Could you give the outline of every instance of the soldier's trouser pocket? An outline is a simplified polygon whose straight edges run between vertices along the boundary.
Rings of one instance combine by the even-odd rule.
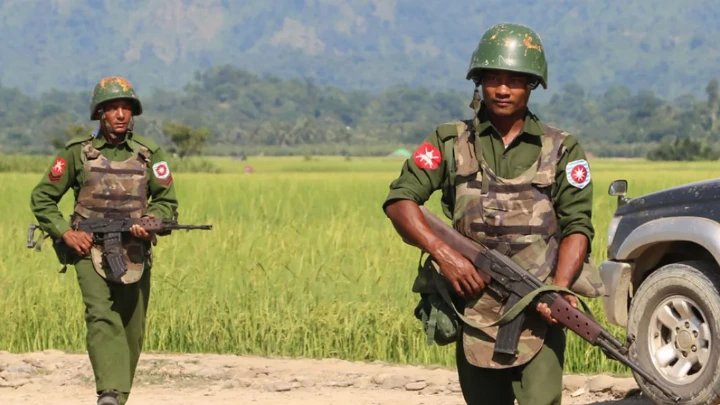
[[[516,402],[521,405],[560,405],[562,397],[562,380],[564,360],[564,353],[566,345],[566,332],[558,326],[553,326],[548,329],[542,349],[531,361],[521,366],[497,370],[497,369],[475,367],[467,361],[463,345],[460,341],[456,348],[456,361],[459,381],[465,401],[469,405],[512,405]]]

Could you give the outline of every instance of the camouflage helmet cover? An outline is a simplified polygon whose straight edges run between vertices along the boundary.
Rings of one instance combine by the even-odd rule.
[[[133,87],[127,79],[117,76],[112,76],[101,79],[93,90],[90,103],[90,120],[99,120],[98,108],[101,104],[107,101],[119,99],[129,99],[133,105],[133,116],[138,116],[142,114],[142,105],[135,92]]]
[[[543,46],[540,38],[534,31],[527,27],[519,24],[503,23],[492,26],[485,32],[471,58],[466,79],[477,79],[483,69],[493,69],[519,72],[529,74],[538,78],[543,88],[547,89],[547,63]]]

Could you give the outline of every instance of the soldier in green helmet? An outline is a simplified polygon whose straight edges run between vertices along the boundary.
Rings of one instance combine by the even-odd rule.
[[[455,343],[458,374],[464,398],[468,404],[512,405],[516,399],[520,405],[561,404],[562,380],[566,336],[545,305],[525,309],[526,319],[515,356],[497,355],[493,349],[498,327],[478,328],[499,319],[503,307],[488,290],[471,263],[432,233],[417,206],[424,204],[436,190],[441,190],[443,211],[455,229],[467,237],[505,254],[547,284],[570,289],[580,296],[596,297],[604,293],[597,269],[588,258],[594,231],[591,221],[593,185],[585,153],[574,136],[544,123],[528,109],[529,94],[539,86],[547,88],[547,65],[543,45],[537,33],[522,25],[505,23],[493,26],[486,31],[472,56],[466,79],[475,82],[472,118],[439,125],[418,147],[402,168],[399,177],[392,182],[383,209],[404,241],[429,254],[419,267],[413,290],[422,297],[415,314],[425,328],[429,341],[441,345]],[[443,287],[451,293],[454,302],[444,302],[438,292]],[[452,305],[478,329],[456,318]],[[565,298],[577,307],[576,297],[566,294]]]
[[[95,376],[98,405],[122,405],[127,401],[142,348],[150,289],[150,273],[152,265],[152,246],[158,242],[155,236],[136,224],[128,235],[122,235],[122,256],[128,271],[119,279],[114,277],[103,257],[103,246],[94,242],[90,234],[73,229],[73,224],[82,219],[102,217],[138,218],[144,216],[171,219],[175,217],[178,204],[169,167],[162,149],[154,142],[133,132],[134,117],[141,115],[143,108],[131,84],[123,77],[106,77],[95,86],[90,101],[90,119],[100,121],[95,133],[69,140],[31,193],[31,208],[41,228],[53,241],[53,246],[65,272],[67,264],[74,266],[85,306],[85,319],[87,328],[86,345]],[[73,212],[69,219],[64,218],[57,205],[65,193],[72,189],[75,199]]]

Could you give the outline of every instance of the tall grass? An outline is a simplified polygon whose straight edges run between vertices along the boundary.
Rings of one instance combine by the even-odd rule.
[[[251,158],[246,163],[219,159],[212,161],[225,173],[215,174],[180,173],[174,176],[180,204],[180,219],[184,223],[210,223],[213,231],[176,232],[161,239],[155,251],[146,345],[148,351],[201,352],[343,358],[357,360],[383,360],[397,363],[454,365],[453,347],[427,347],[418,321],[411,314],[418,298],[410,291],[419,256],[418,250],[403,243],[380,209],[390,182],[399,174],[401,160],[326,158]],[[0,173],[0,210],[3,214],[0,238],[0,350],[20,352],[53,348],[72,351],[84,351],[83,307],[73,268],[63,275],[56,272],[59,267],[49,244],[39,253],[25,247],[28,223],[35,222],[29,208],[29,195],[42,173]],[[592,160],[592,174],[595,184],[593,257],[599,262],[605,258],[606,228],[616,204],[606,193],[609,182],[616,177],[630,180],[630,194],[634,195],[709,177],[713,163],[658,164]],[[626,371],[571,334],[566,357],[570,372]],[[250,163],[257,170],[253,175],[238,174],[236,169]],[[73,197],[69,194],[59,204],[64,213],[70,212]],[[593,312],[603,320],[600,300],[590,300]],[[437,194],[428,204],[436,212],[440,213]],[[622,338],[622,331],[611,326],[611,331]]]

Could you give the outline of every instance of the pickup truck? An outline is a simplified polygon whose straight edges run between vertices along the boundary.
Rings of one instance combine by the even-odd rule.
[[[683,185],[632,198],[627,198],[628,184],[627,180],[615,180],[610,185],[608,193],[618,199],[617,208],[608,228],[607,259],[600,264],[600,272],[606,291],[603,301],[605,315],[609,322],[625,328],[630,354],[641,366],[684,398],[690,398],[682,404],[695,405],[720,404],[720,249],[720,180],[711,180]],[[645,395],[656,404],[671,404],[666,397],[635,374],[635,379]]]

